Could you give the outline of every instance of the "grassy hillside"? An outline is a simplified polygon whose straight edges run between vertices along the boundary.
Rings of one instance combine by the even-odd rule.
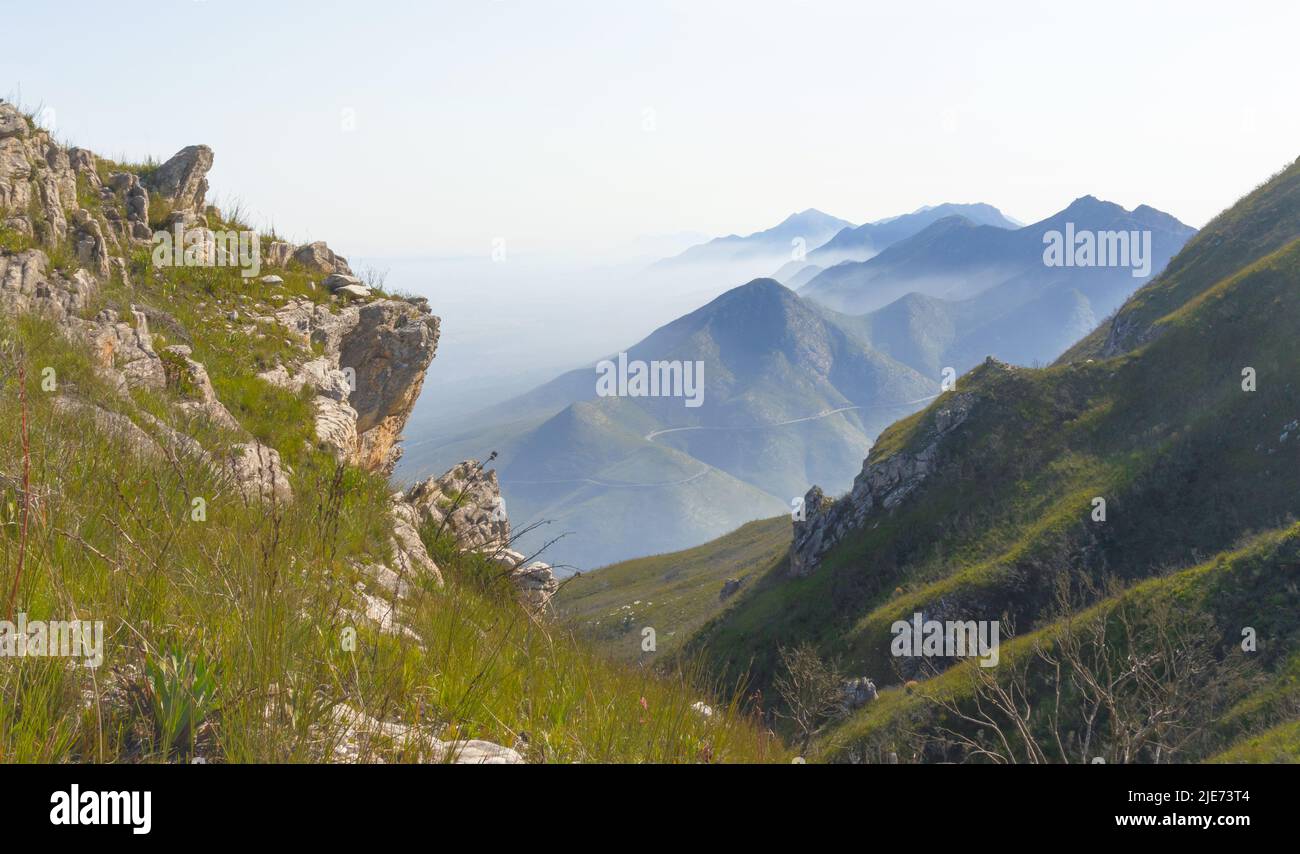
[[[630,560],[567,580],[554,601],[561,616],[583,636],[616,660],[659,661],[670,657],[704,622],[740,599],[757,581],[778,568],[790,543],[790,521],[788,515],[747,524],[723,537],[689,550]],[[656,649],[651,653],[642,649],[644,627],[655,629]],[[739,580],[739,590],[725,598],[720,594],[727,579]]]
[[[470,558],[431,541],[448,586],[418,589],[405,619],[414,634],[393,636],[356,622],[356,584],[368,585],[356,562],[387,560],[387,486],[379,477],[342,467],[320,454],[294,454],[293,486],[300,500],[270,512],[229,493],[208,468],[188,458],[160,459],[140,454],[128,434],[107,432],[96,415],[58,409],[40,385],[42,367],[55,368],[61,392],[114,411],[149,430],[148,413],[167,413],[166,403],[141,395],[126,401],[100,385],[84,353],[33,318],[0,328],[6,357],[1,368],[0,418],[7,424],[27,423],[27,448],[18,429],[0,435],[1,578],[11,583],[21,563],[17,606],[32,619],[102,619],[106,624],[105,662],[98,670],[65,667],[61,660],[7,659],[0,661],[0,755],[3,761],[158,761],[199,756],[218,762],[327,761],[350,736],[335,710],[342,703],[386,723],[414,727],[428,739],[482,738],[517,747],[532,761],[744,761],[782,758],[781,748],[725,704],[708,720],[688,708],[706,695],[688,675],[650,675],[606,663],[559,627],[533,621],[511,597],[484,585]],[[299,401],[259,391],[259,430],[288,453],[299,439],[273,426],[295,420]],[[417,762],[431,757],[422,739],[379,739],[365,742],[357,759]],[[39,503],[24,543],[17,494],[24,463]],[[191,499],[207,497],[207,520],[190,521]],[[178,704],[190,721],[182,728],[170,723],[166,703]],[[343,649],[342,638],[350,626],[359,632],[356,652]],[[239,386],[237,375],[217,376],[216,385]]]
[[[102,281],[86,316],[111,307],[137,326],[146,316],[156,346],[187,343],[240,428],[281,453],[295,500],[267,504],[243,494],[211,464],[242,437],[232,428],[186,413],[186,382],[155,390],[114,386],[88,345],[41,316],[0,316],[0,615],[0,619],[103,621],[101,666],[84,668],[59,657],[0,655],[0,762],[207,762],[450,761],[467,739],[483,739],[514,749],[529,762],[691,762],[788,761],[789,753],[737,707],[717,701],[698,672],[627,669],[608,662],[556,622],[529,613],[496,568],[428,525],[419,533],[446,578],[443,586],[428,574],[396,580],[411,589],[399,600],[373,569],[395,565],[390,484],[378,475],[339,461],[314,438],[312,397],[275,387],[256,374],[280,363],[296,364],[313,355],[270,324],[237,322],[247,308],[263,317],[290,295],[332,305],[295,261],[271,271],[284,281],[274,285],[242,277],[235,267],[151,267],[147,248],[126,259],[130,277]],[[67,247],[8,232],[0,234],[4,255],[35,247],[48,251],[52,268],[73,273],[78,263]],[[703,699],[715,709],[707,718],[691,708]],[[221,215],[208,207],[209,225]]]

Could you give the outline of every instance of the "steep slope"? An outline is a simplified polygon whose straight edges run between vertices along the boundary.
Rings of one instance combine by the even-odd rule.
[[[554,588],[550,575],[468,530],[507,531],[509,526],[462,501],[483,491],[464,467],[408,492],[396,494],[386,475],[400,451],[399,436],[438,342],[439,323],[423,300],[391,297],[353,278],[345,260],[320,243],[296,246],[232,220],[204,199],[212,150],[193,145],[160,164],[115,164],[82,149],[66,149],[20,111],[0,101],[0,424],[0,574],[5,592],[0,647],[0,763],[141,762],[684,762],[786,759],[783,749],[733,708],[715,701],[707,719],[691,707],[706,695],[689,674],[621,669],[602,660],[534,607]],[[86,648],[18,646],[13,619],[34,627],[92,639]],[[185,256],[158,253],[159,233],[184,235]]]
[[[1126,715],[1150,700],[1131,686],[1118,689],[1126,704],[1102,716],[1108,729],[1091,748],[1110,761],[1205,758],[1262,726],[1274,726],[1295,698],[1287,663],[1298,648],[1296,534],[1287,521],[1300,514],[1300,392],[1290,378],[1300,369],[1293,343],[1300,330],[1300,254],[1298,162],[1227,212],[1119,313],[1133,316],[1164,298],[1164,310],[1141,346],[1104,360],[1076,361],[1037,371],[989,361],[959,379],[956,390],[882,433],[849,494],[833,502],[816,489],[806,496],[807,520],[795,523],[788,575],[771,575],[698,634],[687,650],[708,655],[729,680],[746,671],[759,687],[768,686],[779,668],[778,647],[803,642],[882,685],[913,680],[822,736],[828,758],[882,759],[890,752],[916,759],[1077,760],[1076,745],[1052,745],[1050,733],[1080,732],[1076,717],[1087,691],[1067,701],[1064,719],[1051,720],[1050,648],[1069,649],[1068,633],[1100,619],[1107,641],[1084,646],[1085,653],[1113,662],[1140,652],[1172,668],[1182,658],[1204,662],[1197,675],[1152,671],[1151,679],[1207,696],[1206,704],[1181,709],[1180,741],[1122,746]],[[1011,664],[985,672],[972,662],[944,670],[955,659],[898,657],[891,646],[893,623],[919,613],[938,620],[997,621],[1020,637],[1002,651]],[[954,717],[990,700],[991,684],[1016,684],[1035,713],[1023,736],[1004,748],[986,742],[1017,724],[1000,713],[982,729]],[[1259,638],[1258,655],[1232,653],[1247,631]],[[1156,655],[1160,636],[1179,638],[1173,660]],[[1079,610],[1062,622],[1061,587]],[[1268,706],[1269,714],[1245,715],[1251,703]],[[1195,683],[1221,672],[1222,682]]]
[[[1166,268],[1159,278],[1133,296],[1110,322],[1098,328],[1061,357],[1062,362],[1116,355],[1130,350],[1158,334],[1158,320],[1253,260],[1287,245],[1300,230],[1300,213],[1288,202],[1300,181],[1300,172],[1293,165],[1272,178],[1209,223]]]

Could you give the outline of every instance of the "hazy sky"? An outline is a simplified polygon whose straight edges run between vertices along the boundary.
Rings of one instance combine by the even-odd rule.
[[[6,7],[0,93],[50,108],[60,137],[108,155],[169,155],[186,144],[205,142],[217,151],[212,183],[217,202],[238,197],[257,218],[298,239],[327,239],[344,254],[489,254],[497,237],[512,251],[602,252],[649,234],[750,232],[809,206],[860,222],[943,201],[986,201],[1025,221],[1035,221],[1087,192],[1131,207],[1145,201],[1197,226],[1300,153],[1300,113],[1295,108],[1300,4],[1291,2],[883,3],[854,0],[457,0],[453,2],[51,2]]]

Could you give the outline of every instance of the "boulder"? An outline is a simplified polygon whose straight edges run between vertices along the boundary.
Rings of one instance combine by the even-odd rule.
[[[729,578],[725,580],[719,595],[719,601],[724,601],[736,593],[740,588],[744,579],[734,578]]]
[[[341,297],[358,300],[368,298],[371,294],[370,290],[360,285],[348,285],[337,288],[334,293]]]
[[[354,276],[338,273],[334,273],[327,276],[322,280],[321,285],[333,293],[343,287],[352,286],[364,286],[360,279]]]
[[[324,241],[318,241],[297,248],[294,252],[293,259],[307,270],[325,275],[336,273],[351,275],[352,273],[346,259],[333,252]]]
[[[481,551],[490,554],[505,554],[510,542],[510,527],[495,470],[488,470],[478,461],[468,459],[439,477],[432,477],[408,490],[403,497],[424,520],[440,526],[454,537],[462,549]],[[525,557],[520,555],[511,565],[517,566]]]
[[[205,145],[193,145],[182,149],[144,179],[144,184],[147,189],[157,193],[179,211],[201,214],[205,208],[205,198],[208,187],[206,176],[213,164],[213,150]]]
[[[292,500],[292,489],[287,477],[288,471],[281,461],[279,453],[275,449],[255,442],[234,445],[223,463],[223,471],[246,501],[260,501],[266,503],[286,503]]]

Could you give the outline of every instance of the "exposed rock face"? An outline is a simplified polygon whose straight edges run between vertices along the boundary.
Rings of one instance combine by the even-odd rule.
[[[61,242],[68,237],[67,216],[78,207],[76,173],[67,152],[42,129],[29,127],[26,117],[12,105],[0,101],[0,223],[23,234],[53,242]]]
[[[404,497],[424,519],[445,527],[463,548],[489,552],[508,548],[510,541],[510,525],[495,470],[488,470],[475,459],[461,463],[439,477],[432,477],[408,490]]]
[[[528,557],[510,548],[510,524],[495,471],[474,460],[468,460],[439,477],[433,477],[409,489],[401,498],[422,521],[440,526],[455,539],[462,550],[481,552],[500,564],[517,589],[521,601],[531,610],[537,611],[545,608],[559,588],[559,583],[550,564],[539,561],[529,561]]]
[[[510,574],[510,578],[519,594],[521,601],[534,611],[538,611],[550,604],[551,599],[560,588],[560,583],[549,563],[542,563],[540,559],[524,566],[526,558],[522,555]],[[516,550],[512,555],[519,555]]]
[[[439,329],[438,320],[403,301],[381,300],[368,303],[359,309],[357,325],[342,339],[339,358],[341,367],[354,369],[356,373],[355,389],[348,401],[358,413],[357,427],[360,463],[365,468],[390,474],[402,452],[397,442],[422,388],[426,371],[436,351]]]
[[[13,255],[0,255],[0,308],[9,313],[39,313],[47,315],[58,321],[85,311],[98,290],[98,283],[90,274],[80,270],[68,277],[58,274],[47,274],[50,262],[43,251],[32,249]]]
[[[845,707],[850,711],[858,709],[877,698],[878,694],[877,689],[873,681],[865,677],[844,680],[842,687]]]
[[[207,419],[219,426],[239,433],[243,429],[217,397],[205,367],[191,358],[191,348],[183,345],[172,345],[164,349],[161,358],[168,387],[176,391],[182,399],[176,406],[191,416]]]
[[[213,164],[214,155],[207,145],[195,145],[184,148],[167,161],[144,180],[145,186],[172,204],[176,210],[203,213],[208,183],[205,177]]]
[[[291,257],[309,271],[325,275],[336,274],[351,275],[352,271],[348,264],[347,259],[334,253],[324,241],[318,241],[298,247]]]
[[[133,325],[121,321],[117,313],[109,308],[99,312],[93,322],[70,318],[68,324],[73,329],[80,328],[91,345],[92,353],[102,370],[115,378],[119,388],[123,393],[132,388],[162,389],[166,382],[162,361],[153,349],[153,342],[145,315],[137,310],[132,312]]]
[[[287,475],[288,471],[281,461],[278,451],[256,442],[236,444],[224,462],[223,468],[232,483],[247,501],[259,501],[265,503],[286,503],[292,500],[292,491]]]
[[[796,576],[807,575],[816,569],[824,555],[849,534],[865,525],[871,514],[886,512],[894,508],[918,487],[934,469],[944,438],[966,421],[975,401],[971,395],[957,394],[937,405],[929,414],[929,423],[920,437],[911,444],[921,444],[916,450],[903,450],[877,462],[869,454],[849,493],[838,500],[832,501],[815,485],[804,498],[805,520],[793,522],[794,536],[790,554],[790,573]]]
[[[437,566],[428,554],[418,533],[419,519],[417,511],[403,500],[400,493],[393,497],[392,513],[393,517],[393,534],[390,542],[393,551],[394,571],[400,579],[411,579],[417,577],[432,577],[442,584],[442,576]]]
[[[338,451],[340,456],[368,470],[389,474],[400,457],[399,438],[422,387],[425,373],[435,354],[439,335],[439,319],[403,300],[382,299],[332,312],[327,307],[299,299],[276,312],[275,320],[303,337],[304,342],[321,345],[324,359],[308,362],[295,376],[282,369],[261,375],[269,381],[296,389],[307,383],[319,390],[317,432],[319,439]]]

